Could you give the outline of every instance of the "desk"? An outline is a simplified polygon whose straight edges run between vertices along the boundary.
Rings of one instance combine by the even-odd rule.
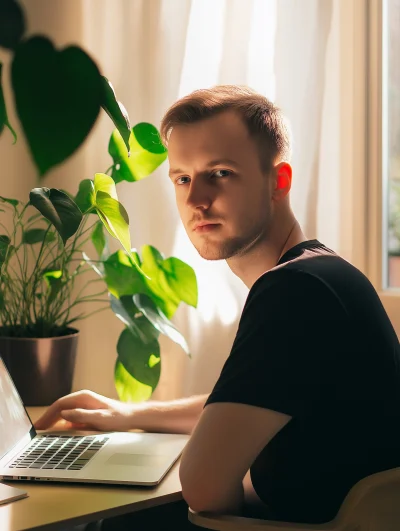
[[[156,487],[149,487],[90,486],[70,485],[53,483],[44,485],[32,482],[12,482],[11,484],[28,491],[30,497],[5,505],[0,505],[0,531],[44,530],[49,531],[57,530],[107,517],[115,516],[180,500],[182,499],[181,488],[178,472],[179,466],[179,460],[167,474],[160,484]],[[45,408],[29,408],[28,412],[34,422]]]

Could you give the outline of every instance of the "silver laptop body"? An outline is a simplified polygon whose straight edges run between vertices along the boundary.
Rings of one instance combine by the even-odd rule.
[[[37,434],[27,413],[20,397],[3,361],[0,356],[0,479],[7,481],[44,481],[153,486],[159,483],[179,457],[190,436],[182,434],[175,434],[132,432],[113,432],[109,433],[87,432],[48,432]]]

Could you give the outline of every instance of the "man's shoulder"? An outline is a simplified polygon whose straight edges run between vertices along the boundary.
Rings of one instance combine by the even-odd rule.
[[[349,262],[328,248],[321,244],[310,248],[305,248],[289,259],[261,275],[253,285],[249,294],[253,296],[265,292],[270,296],[274,293],[292,293],[308,291],[326,293],[335,292],[339,286],[351,282],[372,287],[366,276],[358,269]]]

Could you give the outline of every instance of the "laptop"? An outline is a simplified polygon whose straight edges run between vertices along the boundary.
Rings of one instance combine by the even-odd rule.
[[[11,377],[0,356],[0,479],[7,481],[43,481],[152,486],[158,485],[181,454],[190,435],[141,432],[76,432],[72,434],[65,431],[37,433],[27,413]]]

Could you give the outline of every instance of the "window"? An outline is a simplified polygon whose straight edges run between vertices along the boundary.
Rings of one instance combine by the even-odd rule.
[[[382,6],[383,10],[382,25],[382,153],[383,200],[383,219],[384,223],[383,244],[383,255],[386,259],[383,265],[383,288],[400,288],[400,60],[400,0],[385,0]]]
[[[365,232],[367,266],[365,272],[376,288],[384,306],[399,337],[400,333],[400,278],[396,270],[400,268],[397,264],[400,246],[399,234],[400,218],[400,64],[396,64],[400,50],[400,0],[368,0],[368,22],[365,43],[367,55],[367,74],[365,78],[367,91],[367,140],[366,144],[367,182],[367,202]]]

